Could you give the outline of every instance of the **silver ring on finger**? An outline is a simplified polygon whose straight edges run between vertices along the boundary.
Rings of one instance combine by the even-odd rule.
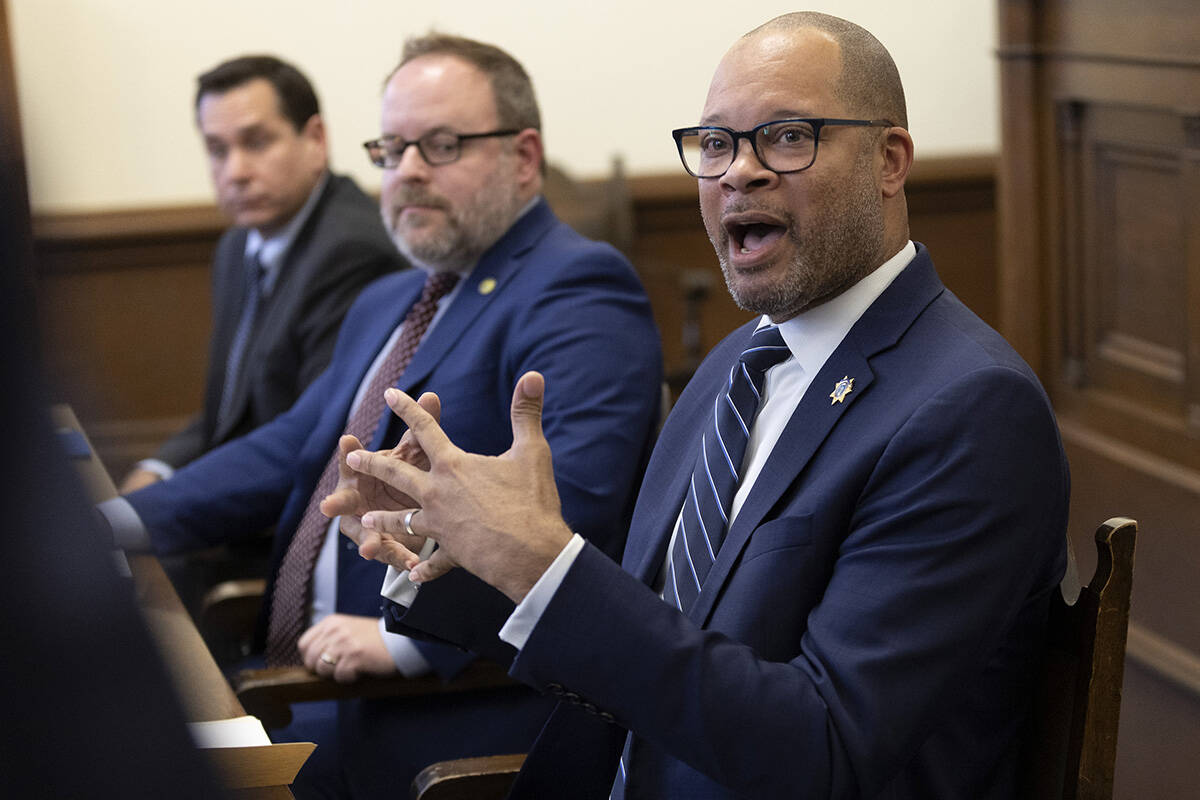
[[[409,536],[418,537],[419,535],[412,528],[411,523],[414,516],[421,509],[410,509],[405,515],[403,519],[403,525],[405,530]]]

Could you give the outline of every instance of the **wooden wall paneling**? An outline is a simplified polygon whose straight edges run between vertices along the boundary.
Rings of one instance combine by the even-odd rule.
[[[1038,80],[1037,19],[1029,0],[998,0],[998,28],[999,42],[1002,157],[997,167],[997,227],[999,231],[999,255],[1003,268],[998,271],[998,329],[1037,373],[1043,373],[1045,315],[1049,313],[1045,288],[1050,274],[1044,267],[1045,230],[1042,205],[1028,201],[1046,192],[1041,180],[1044,170],[1039,161],[1045,154],[1039,143],[1042,130]]]
[[[42,317],[58,399],[72,403],[105,460],[116,473],[146,454],[199,406],[209,327],[208,266],[213,246],[225,223],[213,207],[132,210],[87,214],[40,215],[35,221]],[[695,179],[681,174],[638,176],[627,180],[632,209],[633,240],[624,243],[651,297],[674,390],[680,390],[701,356],[752,315],[732,303],[700,218]],[[991,323],[996,321],[995,198],[995,156],[919,160],[910,177],[908,191],[913,236],[928,245],[948,286]],[[595,184],[576,188],[590,197]]]
[[[1000,172],[1002,328],[1012,339],[1033,344],[1008,326],[1036,317],[1047,325],[1033,359],[1055,404],[1072,468],[1071,534],[1085,575],[1091,566],[1090,533],[1097,521],[1119,513],[1140,519],[1141,529],[1127,657],[1134,669],[1127,669],[1114,797],[1171,797],[1195,795],[1194,756],[1200,743],[1200,597],[1193,588],[1200,569],[1200,426],[1196,425],[1200,356],[1200,162],[1196,120],[1200,115],[1200,6],[1186,0],[999,0],[1003,153],[1009,162]],[[1024,287],[1040,283],[1047,290],[1041,299]],[[1009,308],[1007,304],[1030,302],[1039,308]]]
[[[213,208],[41,216],[35,223],[40,325],[46,342],[46,361],[54,401],[70,403],[87,426],[94,444],[114,474],[121,474],[135,461],[152,453],[157,444],[183,425],[201,403],[210,321],[209,263],[223,221]]]
[[[927,245],[943,282],[970,308],[993,327],[1000,326],[1000,296],[997,280],[996,155],[917,160],[906,188],[911,238]]]
[[[1184,272],[1187,278],[1183,296],[1186,308],[1190,311],[1187,321],[1186,363],[1187,385],[1186,390],[1188,427],[1193,433],[1200,432],[1200,107],[1183,117],[1184,143],[1181,171],[1182,192],[1181,197],[1184,215]]]

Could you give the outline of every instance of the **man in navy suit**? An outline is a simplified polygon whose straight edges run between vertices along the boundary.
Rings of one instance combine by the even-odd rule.
[[[384,566],[363,560],[315,506],[333,486],[339,437],[348,432],[373,448],[394,445],[404,430],[382,404],[384,388],[443,394],[450,437],[475,451],[500,454],[512,444],[507,401],[514,381],[528,369],[543,371],[556,382],[546,399],[546,432],[558,459],[555,475],[564,515],[614,557],[620,553],[635,488],[657,417],[662,363],[648,301],[630,265],[613,247],[585,240],[557,219],[541,197],[543,155],[538,108],[528,75],[511,56],[492,46],[445,35],[412,40],[384,89],[381,137],[365,144],[371,160],[383,169],[382,214],[399,249],[420,269],[386,276],[366,289],[347,314],[329,367],[287,413],[198,460],[165,481],[128,496],[125,511],[133,510],[161,554],[229,540],[277,523],[264,633],[269,661],[300,661],[319,673],[345,682],[363,675],[438,673],[451,679],[473,656],[446,645],[426,644],[383,633],[379,610]],[[551,706],[528,688],[518,686],[449,701],[436,698],[397,715],[386,701],[346,703],[334,720],[321,716],[306,730],[296,726],[285,736],[313,737],[320,745],[295,788],[299,796],[393,797],[425,763],[447,757],[517,751],[529,747]],[[503,599],[481,583],[475,590]]]
[[[389,402],[410,427],[407,453],[429,460],[421,469],[389,453],[347,452],[346,467],[362,474],[328,500],[331,508],[350,507],[379,479],[397,493],[342,528],[359,539],[361,553],[386,561],[420,591],[389,610],[392,623],[449,638],[462,633],[454,620],[477,610],[454,606],[437,587],[460,564],[519,604],[497,635],[519,650],[510,673],[562,700],[518,777],[513,797],[733,798],[1014,798],[1048,603],[1065,570],[1068,474],[1052,410],[1035,376],[1007,344],[940,284],[926,248],[909,240],[903,184],[914,155],[899,76],[884,46],[859,26],[823,14],[799,13],[774,19],[733,44],[712,79],[700,125],[674,132],[685,166],[698,179],[702,213],[734,299],[763,317],[732,333],[703,363],[666,422],[645,475],[620,570],[559,515],[540,412],[555,378],[523,375],[513,397],[514,446],[501,460],[480,458],[456,448],[421,405],[391,392]],[[424,535],[439,545],[428,559],[414,554]],[[446,397],[441,428],[454,425]]]

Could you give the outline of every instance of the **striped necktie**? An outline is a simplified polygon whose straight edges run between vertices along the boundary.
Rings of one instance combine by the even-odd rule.
[[[330,522],[320,511],[319,504],[336,487],[338,471],[338,451],[336,445],[312,493],[297,529],[280,564],[273,587],[266,646],[266,661],[271,667],[300,663],[296,642],[309,623],[313,571]],[[436,272],[428,277],[421,296],[408,312],[402,324],[402,331],[395,344],[376,371],[358,406],[348,420],[344,433],[354,435],[366,446],[370,446],[386,409],[383,392],[398,381],[411,361],[436,312],[438,303],[457,283],[459,274],[451,272]]]
[[[701,447],[684,502],[680,524],[672,550],[664,588],[664,598],[686,613],[690,610],[714,562],[727,531],[729,510],[739,482],[739,475],[749,436],[758,407],[767,370],[791,355],[776,325],[769,325],[755,331],[748,346],[731,369],[725,390],[715,397],[713,415],[703,434]]]
[[[697,597],[727,533],[729,510],[736,492],[749,435],[760,401],[766,371],[791,355],[776,325],[768,325],[755,331],[748,346],[731,369],[726,388],[715,397],[713,415],[704,431],[701,447],[686,496],[668,566],[663,594],[665,600],[687,613]],[[609,800],[624,800],[628,768],[633,759],[634,738],[632,731],[626,738]]]

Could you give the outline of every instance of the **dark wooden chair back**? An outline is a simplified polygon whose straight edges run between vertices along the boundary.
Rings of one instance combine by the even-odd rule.
[[[525,754],[515,754],[459,759],[435,763],[421,771],[414,780],[410,788],[412,800],[501,800],[506,797],[525,759]]]
[[[1095,536],[1098,558],[1095,574],[1072,605],[1058,592],[1051,610],[1048,630],[1049,642],[1045,667],[1035,701],[1034,728],[1027,756],[1027,786],[1022,796],[1037,800],[1108,800],[1112,797],[1117,737],[1137,523],[1129,518],[1113,517],[1099,527]]]
[[[562,220],[588,238],[608,242],[627,255],[632,249],[634,223],[632,197],[620,158],[614,158],[611,174],[604,180],[577,181],[556,165],[547,163],[543,191],[549,205]]]

